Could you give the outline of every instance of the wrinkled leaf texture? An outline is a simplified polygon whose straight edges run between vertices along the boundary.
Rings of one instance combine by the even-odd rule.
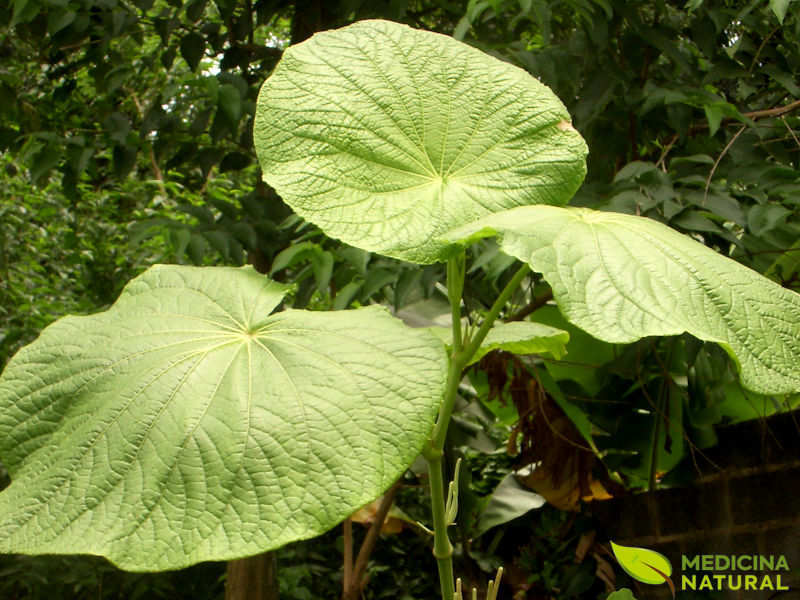
[[[505,209],[536,203],[565,204],[583,181],[587,148],[581,136],[572,128],[567,110],[551,91],[528,73],[449,37],[386,21],[373,20],[314,35],[310,40],[289,48],[259,94],[254,129],[255,146],[265,179],[298,214],[320,227],[326,234],[361,248],[420,264],[445,260],[447,244],[436,238],[453,227]]]
[[[288,289],[251,269],[156,266],[131,282],[109,311],[86,317],[67,317],[54,323],[10,361],[0,381],[0,455],[13,480],[0,497],[0,553],[85,553],[102,555],[128,571],[175,569],[206,560],[224,560],[257,553],[320,534],[380,494],[399,477],[416,456],[431,429],[447,375],[443,344],[425,331],[411,330],[380,307],[332,313],[289,310],[272,314]]]
[[[675,335],[687,332],[703,340],[719,343],[737,361],[744,386],[763,394],[782,394],[800,391],[800,296],[692,239],[650,219],[582,208],[543,206],[517,208],[481,220],[448,233],[446,238],[465,245],[480,237],[499,236],[501,250],[531,265],[534,270],[541,272],[552,287],[555,299],[567,320],[599,339],[614,343],[628,343],[647,336]]]

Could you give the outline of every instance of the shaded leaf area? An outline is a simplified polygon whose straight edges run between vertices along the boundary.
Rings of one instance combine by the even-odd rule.
[[[501,481],[492,493],[482,511],[473,531],[476,537],[485,533],[497,526],[502,526],[514,519],[521,517],[530,511],[541,507],[545,503],[545,498],[538,494],[533,494],[519,483],[515,475],[509,474]]]
[[[510,594],[525,597],[541,594],[561,594],[567,592],[572,596],[584,593],[601,593],[613,589],[615,576],[602,545],[594,543],[593,522],[581,512],[562,511],[549,504],[544,497],[522,484],[514,473],[516,460],[507,453],[508,428],[499,424],[488,410],[482,410],[474,404],[465,404],[459,409],[449,441],[456,452],[468,458],[468,468],[462,467],[459,482],[459,513],[455,529],[457,539],[465,550],[456,563],[457,570],[469,585],[477,586],[494,576],[497,567],[504,566],[503,582]],[[503,408],[498,400],[492,403],[492,410]],[[474,429],[481,423],[481,432]]]
[[[0,547],[4,552],[101,554],[129,570],[174,569],[203,560],[223,560],[259,552],[322,533],[391,485],[414,459],[428,433],[443,393],[446,365],[442,343],[423,331],[412,332],[379,307],[336,313],[286,311],[269,315],[282,301],[287,288],[247,268],[204,269],[159,266],[132,281],[110,311],[87,317],[69,317],[54,323],[10,362],[0,381],[2,457],[13,482],[0,496],[4,535]]]
[[[595,528],[587,516],[592,509],[579,499],[573,517],[553,518],[555,510],[550,503],[523,516],[508,513],[508,522],[474,538],[474,524],[497,484],[507,472],[517,471],[517,462],[508,462],[506,451],[512,434],[519,440],[524,430],[533,430],[532,450],[536,452],[536,440],[547,440],[547,445],[539,448],[547,459],[547,449],[555,446],[560,454],[555,476],[560,477],[560,489],[550,481],[536,482],[534,469],[530,476],[539,493],[558,499],[557,494],[569,489],[576,500],[579,492],[572,465],[581,465],[581,458],[595,459],[582,433],[550,395],[555,391],[583,416],[579,423],[588,421],[601,458],[587,474],[585,488],[591,490],[597,478],[614,497],[652,486],[690,485],[695,476],[716,472],[720,467],[704,451],[716,443],[714,425],[768,415],[797,405],[798,398],[759,396],[740,388],[734,363],[718,346],[687,337],[645,340],[629,345],[609,345],[587,336],[581,341],[552,304],[534,312],[531,317],[571,331],[566,356],[561,359],[507,356],[500,362],[491,387],[503,390],[503,399],[488,400],[490,386],[485,369],[473,369],[468,374],[481,406],[463,406],[456,415],[471,425],[462,427],[452,443],[468,456],[473,467],[472,480],[463,484],[459,529],[470,542],[470,557],[484,575],[503,561],[509,585],[530,595],[548,589],[557,597],[580,590],[609,591],[631,582],[617,565],[606,544],[592,543],[588,554],[577,552],[578,532]],[[544,382],[543,369],[551,373],[557,388],[548,385],[539,414],[548,409],[547,419],[540,419],[541,431],[536,431],[536,423],[520,419],[512,398],[515,393],[526,405],[535,404],[529,391]],[[577,381],[588,381],[591,393]],[[580,361],[570,361],[570,355],[581,355]],[[494,352],[483,361],[497,356]]]
[[[512,428],[507,444],[509,454],[516,457],[515,471],[521,475],[520,482],[540,494],[551,504],[563,510],[579,510],[580,501],[603,500],[611,497],[606,487],[617,491],[620,486],[611,482],[601,462],[573,422],[547,393],[534,373],[517,357],[504,352],[494,352],[483,358],[478,367],[486,371],[488,386],[488,402],[512,403],[518,417]]]
[[[287,214],[282,204],[274,211],[275,193],[259,183],[252,140],[252,121],[258,89],[279,59],[285,45],[309,38],[314,32],[364,18],[417,19],[421,14],[441,20],[442,27],[457,17],[446,10],[402,3],[300,2],[175,0],[170,2],[146,0],[128,3],[111,0],[50,3],[39,0],[23,0],[0,6],[0,20],[10,26],[0,45],[0,152],[10,157],[21,180],[41,186],[51,182],[60,187],[65,201],[74,204],[97,193],[123,193],[130,178],[151,182],[129,196],[138,209],[199,205],[215,214],[220,201],[214,187],[228,191],[222,203],[237,205],[251,202],[239,217],[210,223],[205,219],[182,219],[158,210],[149,223],[157,236],[169,234],[176,258],[200,264],[211,259],[241,265],[244,259],[267,270],[275,254],[289,243],[274,230]],[[254,201],[269,206],[267,217],[250,209]]]
[[[100,185],[107,176],[122,180],[130,174],[143,174],[165,182],[179,180],[199,188],[213,166],[223,169],[227,157],[250,153],[248,121],[254,111],[250,87],[261,81],[274,64],[291,35],[289,7],[264,2],[247,14],[233,3],[213,3],[200,0],[185,2],[64,2],[57,5],[31,0],[13,3],[10,36],[4,40],[4,51],[13,48],[16,60],[3,71],[1,88],[4,101],[0,116],[0,145],[6,150],[22,154],[36,183],[60,174],[66,194],[80,197],[79,182]],[[216,75],[209,74],[210,65],[221,67]],[[32,68],[37,62],[45,65],[44,71]]]
[[[170,198],[161,205],[146,208],[129,229],[131,241],[137,244],[155,237],[165,239],[168,261],[183,264],[206,265],[217,264],[238,265],[251,264],[261,272],[268,272],[270,263],[280,251],[290,244],[296,233],[287,221],[290,211],[273,192],[265,186],[248,181],[245,177],[231,179],[222,177],[210,180],[199,193],[176,183],[165,183],[162,188]],[[252,176],[256,168],[250,165],[241,175]],[[158,187],[151,184],[150,189],[157,192]]]
[[[411,18],[418,10],[430,15],[428,8],[394,3],[306,2],[208,2],[204,0],[141,2],[98,1],[53,3],[32,0],[0,6],[0,20],[11,25],[0,46],[0,152],[5,157],[3,178],[22,186],[47,186],[60,208],[92,221],[86,206],[123,199],[133,218],[119,217],[119,236],[126,236],[124,225],[136,221],[129,233],[135,244],[157,245],[157,261],[196,264],[252,264],[267,273],[275,256],[296,238],[308,233],[284,222],[290,211],[267,185],[261,184],[252,143],[252,120],[257,92],[288,43],[301,41],[316,31],[366,17]],[[396,281],[400,270],[363,286],[341,274],[343,261],[335,262],[337,278],[327,295],[317,291],[325,282],[302,282],[293,306],[330,306],[330,300],[345,287],[336,307],[368,302],[371,296],[383,299],[382,288]],[[128,277],[120,273],[102,302],[85,307],[108,305]],[[54,310],[39,326],[15,332],[29,340],[42,325],[70,309]],[[21,308],[6,318],[24,322],[25,303],[7,303]],[[406,275],[399,286],[408,293],[413,282]],[[19,345],[12,345],[0,359],[2,363]],[[291,278],[296,272],[278,274],[279,279]]]
[[[503,580],[509,594],[518,597],[537,597],[550,594],[554,597],[594,597],[613,590],[617,580],[612,564],[613,560],[602,544],[595,541],[596,533],[591,519],[584,514],[559,510],[547,504],[531,511],[532,502],[527,498],[542,498],[518,484],[508,485],[511,479],[505,479],[497,497],[489,500],[490,505],[505,508],[491,515],[503,519],[502,526],[494,527],[478,538],[463,538],[465,553],[459,568],[467,580],[476,584],[490,575],[501,563],[504,567]],[[515,511],[515,497],[523,499]]]

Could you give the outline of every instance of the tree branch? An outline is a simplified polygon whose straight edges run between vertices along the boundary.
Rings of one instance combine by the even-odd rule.
[[[369,558],[375,546],[384,522],[401,484],[399,479],[385,493],[364,540],[361,545],[355,563],[348,579],[347,566],[345,561],[345,578],[343,586],[342,600],[357,600],[360,596],[362,588],[366,582],[364,576],[366,571]],[[352,530],[351,532],[351,552],[352,550]],[[351,523],[349,519],[345,523]],[[349,587],[344,586],[349,583]],[[344,560],[347,561],[347,555]]]
[[[741,114],[745,117],[755,121],[762,118],[780,117],[800,108],[800,99],[787,105],[747,112]],[[691,126],[689,129],[690,134],[695,131],[708,128],[708,122],[701,122]],[[724,117],[723,122],[728,123],[735,120],[733,117]]]
[[[517,321],[521,321],[553,299],[553,295],[552,290],[549,290],[540,297],[534,299],[524,307],[517,312],[506,319],[506,322]]]
[[[344,544],[343,573],[343,580],[342,584],[343,590],[344,597],[353,586],[352,583],[353,579],[352,575],[353,569],[353,544],[352,521],[349,517],[343,522],[343,540]]]
[[[708,193],[713,176],[721,161],[738,138],[746,129],[746,125],[743,125],[734,135],[724,148],[714,163],[706,180],[704,193],[703,204],[707,199]]]
[[[800,108],[800,99],[787,105],[773,108],[743,113],[744,116],[755,120],[760,118],[771,117],[779,117]]]
[[[163,197],[167,198],[167,191],[165,185],[165,181],[161,170],[157,163],[153,147],[153,145],[147,141],[147,144],[151,166],[153,170],[154,176],[158,183],[160,191]],[[145,115],[144,107],[137,95],[134,91],[128,88],[124,88],[126,92],[131,96],[139,114],[140,119],[144,119]]]

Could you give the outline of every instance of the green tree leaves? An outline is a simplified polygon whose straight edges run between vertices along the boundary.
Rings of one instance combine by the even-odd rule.
[[[0,552],[101,554],[127,570],[173,569],[204,560],[222,560],[256,553],[323,532],[386,489],[413,460],[430,431],[443,390],[446,362],[442,344],[426,332],[410,330],[378,307],[335,313],[288,311],[272,314],[288,289],[247,268],[206,269],[159,266],[134,279],[109,311],[88,317],[68,317],[47,328],[38,340],[13,357],[0,380],[0,453],[13,482],[0,497]]]
[[[788,8],[788,7],[792,0],[769,0],[769,6],[776,16],[779,22],[783,24]]]
[[[448,238],[465,243],[471,239],[498,234],[502,250],[540,270],[553,289],[554,296],[566,318],[600,340],[619,343],[630,342],[646,336],[671,335],[687,332],[701,339],[720,343],[738,362],[744,386],[762,393],[789,393],[800,389],[800,372],[797,367],[800,350],[800,296],[655,221],[634,216],[572,208],[535,206],[513,209],[451,232]]]
[[[368,250],[424,264],[442,260],[445,245],[436,237],[450,228],[511,207],[538,203],[565,204],[580,184],[585,173],[586,147],[561,102],[550,91],[527,73],[447,37],[384,21],[363,21],[342,29],[318,34],[308,41],[289,48],[259,95],[254,132],[255,144],[265,179],[298,214],[321,227],[329,235]]]
[[[181,39],[180,46],[181,55],[186,61],[192,71],[196,70],[203,56],[205,47],[205,40],[202,36],[195,32],[190,32]]]

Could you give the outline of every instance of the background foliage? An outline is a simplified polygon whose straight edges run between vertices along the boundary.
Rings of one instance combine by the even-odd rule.
[[[443,319],[442,266],[419,268],[338,244],[296,218],[260,179],[251,140],[256,94],[285,47],[318,31],[368,17],[388,18],[454,36],[529,71],[551,87],[567,106],[590,149],[588,177],[572,204],[647,216],[666,223],[789,288],[800,291],[800,5],[790,0],[753,1],[491,0],[452,2],[441,0],[296,0],[16,0],[0,4],[0,325],[0,366],[47,323],[64,314],[95,311],[111,303],[127,280],[153,262],[253,265],[277,279],[299,283],[292,304],[326,310],[385,301],[412,323],[423,324]],[[704,464],[701,451],[715,443],[715,425],[762,416],[795,405],[797,398],[764,398],[741,390],[727,355],[688,336],[612,347],[574,331],[568,361],[521,360],[493,353],[472,370],[450,442],[454,453],[468,458],[458,549],[464,574],[476,579],[505,558],[514,590],[563,598],[603,594],[610,576],[599,558],[585,550],[592,523],[573,514],[583,499],[689,481]],[[152,576],[121,574],[98,560],[9,557],[0,562],[0,597],[13,598],[221,597],[222,565],[200,565],[190,572]],[[427,598],[427,538],[413,525],[378,548],[372,564],[368,597]],[[335,598],[342,541],[336,529],[317,542],[289,547],[280,553],[282,598]],[[512,262],[490,241],[472,247],[473,266],[467,284],[467,309],[483,311],[510,276]],[[493,491],[511,470],[539,462],[543,467],[521,481],[550,501],[548,506],[530,513],[532,495],[486,528]],[[506,319],[528,318],[566,328],[543,283],[515,299]],[[409,475],[398,504],[416,520],[428,519],[420,504],[421,473]],[[598,453],[586,444],[587,431],[593,431]]]

